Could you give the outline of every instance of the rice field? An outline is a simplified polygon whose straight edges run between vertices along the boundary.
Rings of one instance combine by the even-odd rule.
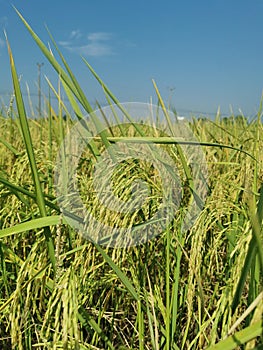
[[[126,105],[122,105],[85,59],[82,69],[88,69],[103,89],[108,107],[107,112],[99,105],[94,109],[75,78],[66,60],[53,41],[56,56],[52,54],[22,16],[18,13],[32,37],[58,74],[58,79],[75,113],[70,114],[61,97],[60,91],[48,81],[50,89],[57,99],[57,112],[49,97],[45,96],[45,113],[41,119],[29,118],[21,92],[15,61],[9,43],[10,71],[13,80],[14,94],[8,107],[2,106],[0,122],[0,350],[59,349],[173,350],[186,349],[263,349],[263,245],[262,230],[263,208],[263,142],[262,101],[259,102],[258,114],[250,121],[244,116],[222,118],[219,113],[214,119],[193,118],[180,121],[175,112],[168,111],[155,82],[153,82],[158,102],[153,117],[135,120]],[[109,178],[114,197],[127,206],[125,211],[114,209],[108,186]],[[85,130],[84,145],[76,143],[76,131]],[[91,214],[95,221],[87,220],[83,212]],[[174,182],[179,188],[179,194],[172,191]],[[118,227],[122,233],[113,240]],[[182,124],[186,131],[180,139]],[[113,122],[107,117],[110,110]],[[122,156],[128,150],[130,156]]]

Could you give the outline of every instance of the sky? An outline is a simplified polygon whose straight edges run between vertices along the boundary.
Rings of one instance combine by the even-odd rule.
[[[187,113],[215,115],[219,107],[222,114],[229,115],[233,109],[234,114],[242,113],[248,116],[254,116],[258,110],[263,88],[263,0],[214,0],[186,1],[168,0],[159,1],[81,0],[48,0],[42,1],[24,0],[0,0],[0,96],[3,100],[12,90],[12,83],[4,31],[6,31],[18,72],[21,77],[21,86],[24,93],[28,85],[33,100],[33,104],[37,104],[38,64],[42,64],[41,69],[41,89],[45,94],[48,90],[45,75],[56,85],[58,77],[35,43],[13,8],[12,4],[18,9],[45,44],[49,45],[51,41],[46,28],[50,31],[90,101],[98,100],[104,104],[103,91],[83,62],[81,55],[86,59],[121,102],[142,102],[157,101],[152,81],[154,79],[165,102],[173,107],[181,114]]]

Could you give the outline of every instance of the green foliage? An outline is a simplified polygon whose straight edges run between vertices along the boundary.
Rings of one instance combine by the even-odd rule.
[[[14,87],[17,112],[10,108],[11,114],[0,117],[0,348],[25,350],[38,349],[206,349],[244,349],[261,348],[263,341],[262,319],[263,309],[262,283],[263,279],[262,224],[263,214],[263,167],[263,128],[260,109],[257,120],[249,123],[246,118],[192,120],[190,126],[204,150],[209,174],[209,194],[197,221],[187,232],[182,232],[181,226],[187,204],[197,198],[189,164],[182,154],[181,144],[160,133],[157,124],[148,129],[142,124],[136,124],[125,110],[128,124],[99,133],[82,157],[90,162],[80,162],[78,175],[80,191],[91,193],[91,174],[98,157],[103,150],[116,142],[129,143],[151,143],[168,152],[177,164],[183,180],[183,203],[178,214],[162,234],[140,246],[125,248],[106,248],[85,239],[69,226],[61,214],[57,204],[52,175],[60,143],[68,130],[74,123],[62,101],[60,93],[48,82],[59,102],[59,117],[52,118],[52,108],[47,98],[48,119],[36,120],[27,118],[12,53],[9,46],[10,64]],[[126,161],[115,174],[118,197],[128,200],[131,193],[125,186],[128,177],[132,181],[140,176],[150,184],[152,199],[133,215],[125,216],[100,211],[99,205],[91,195],[86,199],[100,220],[109,220],[109,224],[140,225],[158,207],[160,200],[160,180],[147,162]],[[56,71],[78,119],[83,117],[81,109],[91,113],[91,106],[54,41],[55,48],[64,66],[63,68],[19,13],[19,15],[33,38]],[[119,102],[88,63],[83,61],[101,86],[109,104]],[[160,107],[165,114],[167,124],[172,131],[173,125],[157,87],[154,83]],[[94,115],[91,121],[95,131],[100,129],[100,121]]]

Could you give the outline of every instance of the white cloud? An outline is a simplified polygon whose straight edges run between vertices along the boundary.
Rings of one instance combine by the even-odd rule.
[[[58,42],[59,44],[60,45],[64,47],[71,46],[71,42],[69,41],[60,41]]]
[[[59,41],[59,44],[71,52],[79,54],[85,56],[91,56],[95,57],[112,55],[113,53],[112,47],[109,42],[112,37],[112,33],[102,32],[96,32],[90,33],[86,36],[87,40],[80,40],[83,36],[80,30],[72,30],[69,36],[68,40],[63,41]]]
[[[72,51],[75,51],[82,55],[88,56],[92,56],[94,57],[112,55],[113,53],[111,47],[107,45],[105,45],[98,43],[91,43],[86,45],[80,46],[74,49],[74,47],[73,46]]]
[[[105,41],[110,40],[112,35],[110,34],[112,33],[104,32],[93,32],[95,33],[90,33],[88,36],[88,40],[91,41]]]
[[[69,39],[74,40],[76,39],[77,40],[81,38],[82,36],[82,34],[80,30],[78,29],[76,30],[72,30],[70,34]]]

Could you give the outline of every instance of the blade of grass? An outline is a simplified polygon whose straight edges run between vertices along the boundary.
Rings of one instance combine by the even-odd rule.
[[[221,341],[215,345],[208,347],[207,350],[233,350],[242,345],[253,339],[254,339],[259,336],[262,335],[263,329],[262,321],[260,321],[238,332],[224,340]]]
[[[170,307],[170,273],[171,259],[170,260],[171,241],[170,232],[169,227],[166,233],[166,261],[165,282],[166,302],[166,318],[165,322],[166,336],[166,349],[169,350],[171,345],[170,340],[170,324],[171,320]]]
[[[57,45],[49,30],[47,29],[48,32],[53,44],[61,59],[66,69],[75,88],[75,89],[78,93],[78,95],[75,94],[79,101],[82,105],[89,115],[95,126],[97,131],[98,132],[105,147],[105,148],[109,148],[109,152],[114,159],[114,155],[109,147],[111,145],[110,144],[107,139],[108,134],[107,130],[104,130],[100,121],[98,117],[97,117],[85,95],[73,73],[62,54]],[[74,93],[70,86],[70,89],[65,89],[66,93],[68,93],[68,95],[69,99],[72,91]],[[91,143],[90,147],[92,148],[93,154],[97,154],[97,149],[93,150],[94,144],[95,143]],[[75,103],[73,103],[74,98],[73,100],[72,97],[70,101],[71,101],[76,108]]]
[[[78,317],[83,326],[88,330],[87,325],[88,325],[99,335],[101,339],[105,341],[105,342],[108,346],[108,349],[112,349],[113,350],[115,349],[113,345],[107,336],[105,335],[100,327],[95,321],[88,313],[84,308],[85,307],[80,307],[79,310]]]
[[[127,289],[130,294],[134,299],[134,300],[139,301],[139,297],[135,289],[132,284],[128,278],[121,270],[113,261],[110,257],[104,250],[101,246],[94,242],[93,243],[96,248],[100,253],[103,257],[105,261],[109,264],[113,271],[115,272],[118,277],[122,282]]]
[[[189,187],[192,193],[191,198],[189,202],[189,205],[193,203],[194,199],[196,202],[197,206],[201,209],[203,208],[204,204],[202,200],[196,191],[193,176],[192,178],[190,166],[187,164],[187,160],[181,146],[178,144],[176,144],[176,148],[178,152],[184,171],[185,174],[189,185]],[[160,104],[164,114],[170,130],[172,136],[173,135],[174,135],[172,124],[170,118],[170,117],[167,111],[164,103],[157,86],[154,80],[153,79],[153,83],[157,96],[158,96],[158,100]]]
[[[259,213],[257,210],[257,215],[254,214],[254,211],[250,213],[250,218],[252,226],[252,231],[255,242],[257,246],[257,251],[259,258],[261,271],[263,272],[263,241],[261,235],[262,237],[262,220],[260,220]],[[263,199],[263,186],[262,184],[261,192],[261,196]]]
[[[171,133],[173,136],[173,128],[170,117],[168,113],[163,100],[156,84],[154,80],[152,78],[152,83],[153,83],[156,94],[157,94],[158,100],[160,104],[162,111],[163,109],[164,115],[165,117]]]
[[[146,136],[138,137],[113,137],[109,136],[108,140],[113,143],[121,142],[128,143],[146,143],[167,144],[190,145],[197,146],[212,147],[231,149],[242,153],[250,157],[251,159],[256,160],[251,154],[242,149],[225,144],[216,143],[208,142],[204,142],[186,141],[182,139],[178,138],[179,139],[168,137],[150,137]],[[96,140],[96,136],[92,139]],[[227,163],[230,164],[234,164],[232,163]]]
[[[72,71],[67,63],[66,59],[64,57],[58,47],[51,33],[47,27],[46,28],[52,42],[68,73],[72,84],[68,86],[72,92],[73,92],[87,112],[87,113],[91,113],[93,112],[93,108],[92,108],[90,103],[87,98],[80,86]],[[62,80],[64,80],[63,76],[61,76]],[[76,95],[74,91],[78,93]],[[74,87],[74,89],[71,88]]]
[[[57,61],[52,54],[36,34],[21,14],[14,6],[14,8],[18,15],[41,50],[46,57],[57,72],[62,80],[68,87],[89,114],[90,112],[92,119],[98,130],[102,129],[99,124],[99,121],[92,112],[94,112],[90,104],[80,86],[77,80],[71,70],[64,57],[58,48],[55,41],[52,36],[48,29],[47,30],[54,45],[69,75],[69,77],[66,72]],[[105,132],[102,132],[101,135],[104,144],[107,148],[109,145]],[[96,150],[92,153],[96,154]]]
[[[245,320],[248,315],[252,313],[253,309],[256,308],[259,303],[263,301],[263,292],[261,292],[257,297],[252,304],[251,303],[245,311],[234,324],[230,329],[228,332],[229,335],[233,333],[238,326]]]
[[[5,146],[17,157],[20,155],[20,152],[19,152],[8,142],[2,138],[0,136],[0,143],[1,143]]]
[[[171,299],[172,307],[171,313],[172,317],[171,328],[171,341],[173,344],[174,340],[176,331],[178,326],[177,324],[179,304],[179,285],[181,269],[180,270],[181,265],[182,251],[181,245],[183,246],[184,242],[183,241],[181,232],[179,230],[178,235],[178,240],[180,243],[177,247],[175,254],[176,258],[176,265],[174,269],[174,273],[172,289],[172,295]]]
[[[115,110],[111,100],[107,93],[106,92],[103,87],[102,87],[105,96],[109,106],[110,106],[111,110],[116,122],[122,136],[126,135],[124,133],[124,131],[123,126],[118,116],[118,115]]]
[[[64,112],[65,110],[66,115],[68,115],[69,117],[70,114],[65,104],[54,87],[48,78],[48,77],[45,76],[45,78],[47,82],[50,89],[51,89],[54,94],[56,98],[60,103],[63,108]],[[49,102],[50,109],[52,109],[52,107],[50,103]],[[63,89],[65,85],[68,88],[66,84],[64,84],[63,87]],[[63,79],[62,82],[63,84]]]
[[[11,192],[17,196],[18,196],[18,193],[21,193],[35,200],[36,202],[36,194],[33,192],[31,192],[22,187],[11,183],[5,178],[0,174],[0,182],[10,189],[10,193]],[[57,211],[58,212],[60,212],[60,210],[58,206],[50,201],[46,199],[44,199],[45,201],[45,205]],[[52,196],[51,197],[52,199]]]
[[[78,92],[70,78],[66,72],[58,62],[50,51],[36,34],[31,27],[18,10],[14,7],[14,9],[20,18],[31,35],[36,43],[37,44],[44,55],[48,60],[61,78],[68,86],[77,98],[81,101],[81,98]]]
[[[108,133],[105,129],[104,131],[103,128],[99,119],[93,111],[93,110],[78,82],[64,57],[58,47],[48,28],[47,29],[47,30],[54,46],[60,57],[66,69],[75,88],[79,95],[75,95],[90,116],[98,132],[105,147],[105,148],[109,148],[109,152],[114,159],[114,155],[109,147],[110,145],[107,139]],[[94,144],[93,142],[90,146],[91,146],[94,155],[95,154],[96,154],[97,149],[93,150]],[[69,93],[69,98],[70,94],[68,90],[66,90],[66,93]],[[70,92],[72,91],[74,93],[70,87]],[[73,102],[73,100],[71,97],[71,102]],[[73,105],[76,107],[74,103]]]
[[[62,217],[58,215],[56,216],[48,216],[30,220],[30,221],[15,225],[15,226],[10,227],[0,230],[0,238],[8,237],[9,236],[31,230],[38,229],[45,227],[57,225],[61,223],[66,223],[66,221],[61,218]]]
[[[99,83],[106,94],[106,96],[108,95],[112,100],[115,103],[116,107],[120,109],[123,114],[134,127],[137,132],[142,136],[144,136],[144,132],[143,132],[142,128],[140,128],[136,122],[135,124],[133,119],[126,110],[125,110],[120,102],[107,86],[102,80],[91,66],[83,56],[82,58],[83,60],[86,65],[89,69],[90,71]]]
[[[31,136],[28,123],[25,109],[21,91],[19,82],[13,57],[10,45],[6,37],[7,44],[9,56],[14,89],[15,93],[17,109],[19,115],[19,119],[23,135],[25,147],[26,147],[28,157],[30,164],[32,175],[34,185],[36,194],[36,201],[38,205],[40,213],[43,217],[47,216],[44,197],[42,190],[37,167],[35,158]],[[55,271],[56,267],[55,254],[54,245],[50,230],[47,227],[44,231],[46,241],[48,249],[49,257],[52,263],[53,268]]]
[[[263,184],[260,191],[260,197],[258,203],[256,216],[256,220],[251,213],[250,218],[252,225],[252,237],[250,241],[247,254],[245,260],[241,275],[239,280],[233,300],[232,305],[232,312],[234,313],[237,307],[241,297],[247,277],[251,267],[257,251],[260,257],[261,263],[261,269],[262,269],[261,273],[263,272],[263,268],[262,266],[263,262],[263,258],[261,232],[261,228],[263,217]]]
[[[49,163],[48,170],[48,194],[50,195],[52,194],[53,182],[53,178],[52,159],[53,150],[52,141],[52,114],[51,103],[50,88],[49,90],[48,101],[46,101],[47,108],[48,112],[48,156],[50,164]],[[48,214],[51,215],[51,211],[50,209]]]

